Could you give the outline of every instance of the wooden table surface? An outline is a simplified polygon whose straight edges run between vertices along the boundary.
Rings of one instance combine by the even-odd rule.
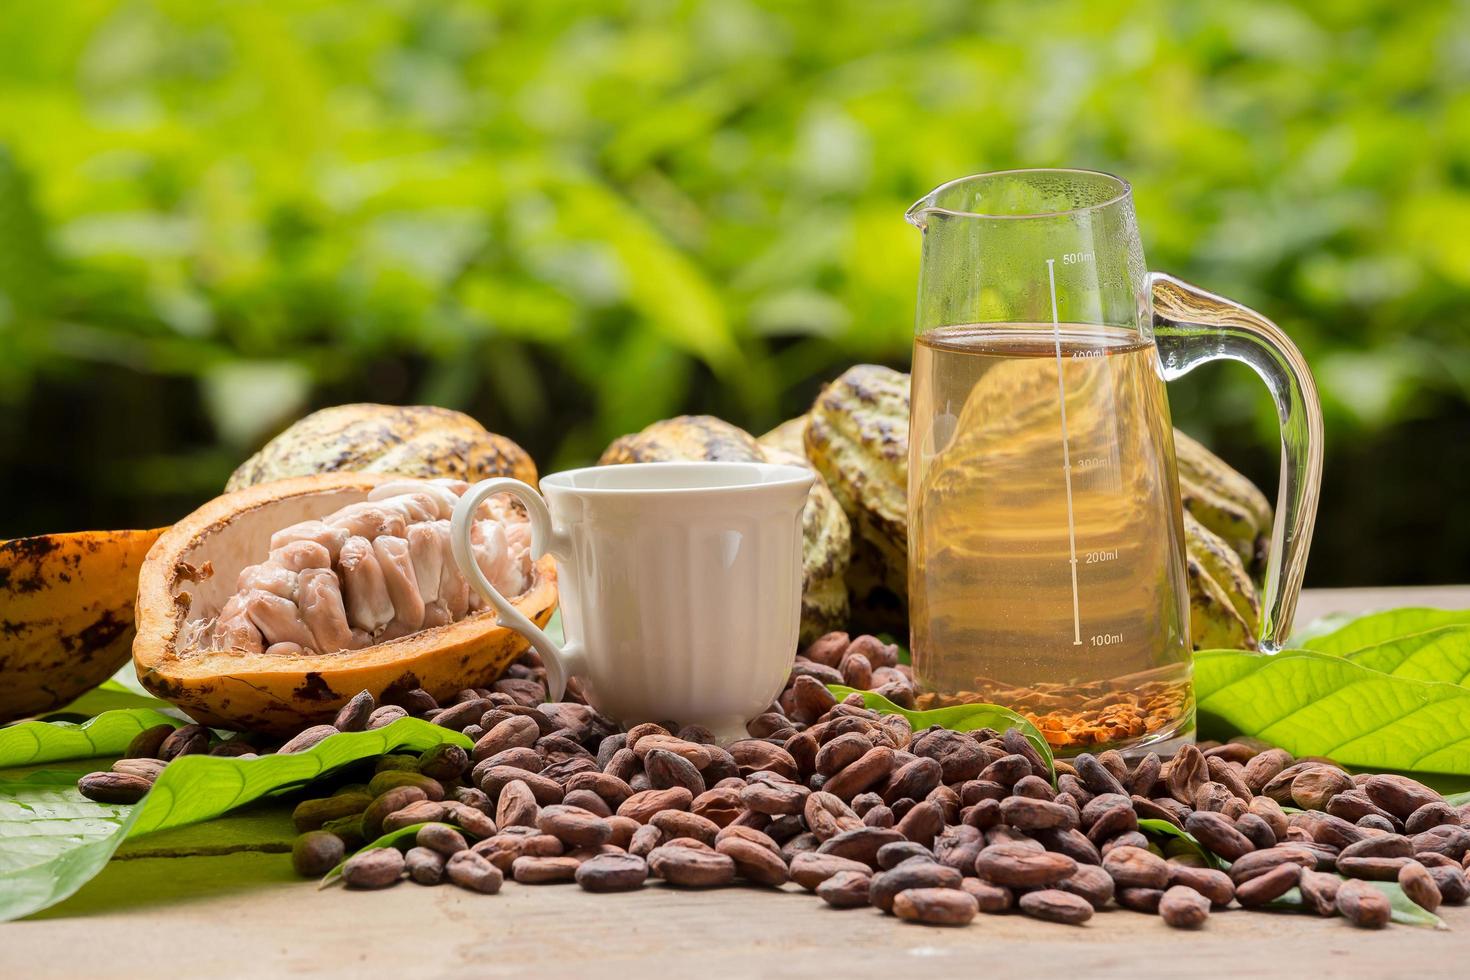
[[[143,838],[128,845],[100,876],[65,903],[27,920],[0,926],[0,978],[311,976],[633,978],[648,980],[812,977],[1199,976],[1470,977],[1470,907],[1442,909],[1448,931],[1394,926],[1380,932],[1358,931],[1339,919],[1232,911],[1216,914],[1198,934],[1170,931],[1157,918],[1119,910],[1102,913],[1080,928],[1049,925],[1019,916],[981,916],[961,930],[906,925],[869,909],[836,912],[796,888],[682,892],[653,883],[637,893],[595,896],[572,886],[507,886],[498,896],[476,896],[450,886],[423,888],[407,882],[385,892],[321,891],[293,876],[283,850],[291,832],[283,810],[273,809],[229,821],[228,840],[209,824]],[[1298,622],[1329,612],[1418,604],[1470,609],[1470,587],[1317,591],[1304,594]]]

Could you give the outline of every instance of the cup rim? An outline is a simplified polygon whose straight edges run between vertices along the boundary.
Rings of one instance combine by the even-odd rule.
[[[917,227],[922,228],[926,217],[932,215],[990,220],[1024,220],[1040,218],[1054,218],[1090,212],[1117,205],[1131,197],[1132,187],[1127,179],[1106,171],[1081,168],[1056,168],[1036,167],[992,171],[968,175],[953,179],[937,186],[906,211],[905,218]],[[1106,200],[1074,208],[1055,211],[1018,214],[995,214],[942,207],[932,203],[946,192],[958,186],[990,178],[1034,174],[1068,174],[1105,178],[1114,184],[1116,192]]]
[[[559,471],[540,478],[540,488],[598,496],[657,495],[688,496],[711,495],[732,491],[783,488],[801,485],[810,486],[817,476],[813,470],[792,464],[751,461],[663,461],[581,467]],[[702,472],[712,473],[754,469],[769,475],[770,479],[744,480],[701,486],[643,486],[621,487],[585,486],[575,483],[576,477],[595,472],[605,472],[614,468],[621,472],[649,472],[698,469]]]

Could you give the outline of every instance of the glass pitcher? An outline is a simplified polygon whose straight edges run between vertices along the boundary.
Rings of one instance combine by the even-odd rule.
[[[1272,322],[1242,306],[1145,267],[1129,184],[1109,174],[1073,170],[1024,170],[977,175],[946,183],[913,205],[906,218],[924,232],[913,365],[909,481],[909,581],[911,648],[922,707],[987,700],[1030,713],[1061,752],[1168,750],[1195,732],[1191,685],[1190,582],[1171,421],[1164,384],[1203,362],[1225,358],[1246,362],[1265,380],[1279,412],[1282,444],[1280,487],[1260,613],[1259,648],[1274,652],[1289,633],[1312,533],[1321,467],[1322,423],[1314,384],[1298,349]]]

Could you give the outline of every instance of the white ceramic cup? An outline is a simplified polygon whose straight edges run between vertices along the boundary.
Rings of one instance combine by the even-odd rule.
[[[501,623],[525,635],[544,660],[551,700],[561,699],[568,678],[578,677],[592,706],[622,724],[668,720],[705,726],[722,740],[746,737],[745,722],[766,710],[784,687],[798,640],[801,590],[802,511],[815,474],[799,466],[736,462],[670,462],[591,467],[549,475],[540,480],[541,495],[522,481],[506,478],[483,480],[464,493],[452,518],[451,539],[456,562],[467,579],[498,612]],[[559,647],[494,589],[473,559],[469,545],[473,514],[487,496],[508,493],[523,502],[531,519],[533,558],[550,551],[556,561],[565,644]]]

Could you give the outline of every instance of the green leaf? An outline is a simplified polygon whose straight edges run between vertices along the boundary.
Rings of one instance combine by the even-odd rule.
[[[1470,679],[1470,625],[1452,625],[1432,629],[1358,649],[1343,655],[1347,659],[1366,667],[1396,676],[1425,681],[1448,683],[1465,686]]]
[[[0,865],[7,886],[0,890],[0,922],[38,911],[68,897],[99,872],[119,845],[127,838],[210,819],[268,795],[301,786],[350,763],[398,750],[422,751],[447,741],[469,749],[471,741],[463,735],[419,719],[405,718],[377,730],[333,735],[307,751],[289,755],[269,755],[253,759],[202,755],[186,756],[171,762],[143,800],[131,807],[94,804],[74,790],[75,774],[36,773],[24,780],[0,781],[0,836],[7,840],[1,853],[8,863]]]
[[[1051,748],[1037,728],[1024,717],[1002,706],[991,704],[970,704],[920,711],[905,709],[874,692],[862,691],[840,685],[827,685],[829,689],[839,701],[851,694],[859,694],[867,708],[883,714],[896,714],[904,716],[916,731],[935,725],[960,732],[989,727],[1001,731],[1015,727],[1030,741],[1054,776],[1055,768]]]
[[[1298,756],[1313,755],[1328,756],[1348,766],[1379,770],[1470,775],[1470,690],[1451,684],[1422,681],[1384,674],[1339,656],[1305,650],[1288,650],[1272,655],[1213,649],[1195,654],[1195,684],[1202,737],[1229,737],[1240,734],[1261,738]]]
[[[1187,851],[1199,857],[1211,868],[1222,868],[1222,861],[1208,850],[1191,834],[1168,821],[1156,818],[1140,818],[1138,821],[1139,829],[1148,836],[1166,836],[1182,844]]]
[[[1391,905],[1391,920],[1399,924],[1431,927],[1439,929],[1448,928],[1440,918],[1413,902],[1396,883],[1374,881],[1369,883],[1389,897]],[[1293,888],[1279,898],[1265,905],[1266,909],[1315,914],[1315,910],[1308,908],[1298,888]]]
[[[1470,610],[1448,610],[1420,607],[1403,607],[1357,617],[1325,634],[1305,638],[1294,647],[1339,655],[1344,655],[1373,646],[1448,626],[1470,626]]]
[[[63,715],[81,716],[91,718],[111,710],[134,708],[148,708],[177,715],[182,718],[182,714],[168,702],[134,690],[115,679],[110,679],[99,686],[81,695],[74,701],[52,713],[48,717]]]
[[[396,846],[402,840],[416,836],[417,832],[428,823],[421,822],[388,832],[354,852],[356,854],[385,847]],[[350,855],[341,862],[324,876],[318,887],[323,888],[333,884],[340,876],[347,859],[354,855]]]
[[[138,733],[161,724],[180,725],[179,720],[156,710],[144,708],[130,708],[106,711],[85,723],[29,721],[0,728],[0,769],[4,769],[67,760],[120,755]]]

